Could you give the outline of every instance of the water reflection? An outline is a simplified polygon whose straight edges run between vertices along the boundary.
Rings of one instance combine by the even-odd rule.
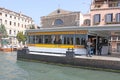
[[[66,67],[54,65],[41,63],[30,62],[22,61],[17,61],[16,58],[16,52],[8,53],[4,53],[0,52],[0,80],[119,80],[120,78],[119,73],[115,73],[109,72],[99,71],[89,70],[77,68]]]

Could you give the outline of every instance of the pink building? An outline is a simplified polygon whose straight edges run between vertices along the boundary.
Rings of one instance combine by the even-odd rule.
[[[110,32],[110,34],[109,41],[112,46],[112,52],[120,52],[120,33],[119,29],[120,25],[120,0],[93,0],[91,4],[90,13],[83,15],[84,17],[83,25],[82,26],[98,27],[102,27],[106,26],[104,27],[108,26],[109,29],[109,25],[111,27],[116,27],[117,25],[118,29],[119,30],[110,30],[105,32]]]

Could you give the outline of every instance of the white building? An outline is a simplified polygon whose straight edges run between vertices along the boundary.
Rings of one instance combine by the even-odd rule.
[[[20,13],[15,12],[4,8],[0,8],[0,24],[3,24],[5,27],[7,31],[8,37],[9,38],[11,42],[9,43],[16,44],[18,43],[16,39],[16,36],[18,32],[23,32],[24,33],[26,29],[29,29],[31,27],[29,26],[33,24],[33,21],[31,17],[25,15],[20,12]]]

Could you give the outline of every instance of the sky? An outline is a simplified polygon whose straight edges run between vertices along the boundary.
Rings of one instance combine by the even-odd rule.
[[[74,11],[72,12],[77,11],[79,11],[84,14],[89,12],[90,4],[91,4],[91,0],[0,0],[0,7],[4,8],[17,12],[21,12],[26,15],[32,17],[33,21],[34,19],[35,25],[36,23],[39,27],[40,23],[40,17],[45,16],[46,16],[55,10],[59,8],[65,10],[70,11]]]

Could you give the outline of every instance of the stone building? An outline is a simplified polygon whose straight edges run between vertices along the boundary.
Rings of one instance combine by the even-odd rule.
[[[63,10],[62,9],[58,9],[54,11],[53,12],[46,16],[41,17],[41,24],[43,28],[59,27],[63,27],[76,26],[81,26],[82,22],[83,18],[82,20],[83,17],[81,13],[79,12],[75,12]]]

